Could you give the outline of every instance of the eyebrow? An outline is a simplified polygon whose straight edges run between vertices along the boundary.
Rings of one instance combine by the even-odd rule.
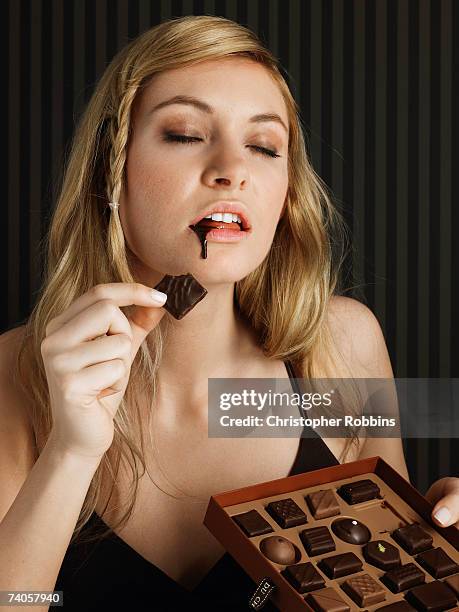
[[[193,96],[181,95],[177,95],[158,104],[148,111],[147,116],[162,108],[174,104],[181,104],[193,106],[199,110],[208,114],[214,114],[214,108],[205,102]],[[281,125],[288,134],[288,129],[284,122],[278,114],[274,113],[263,113],[252,116],[248,121],[252,123],[271,122],[275,122]]]

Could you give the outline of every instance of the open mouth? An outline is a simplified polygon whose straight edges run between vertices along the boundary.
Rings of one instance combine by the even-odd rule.
[[[229,230],[245,232],[250,229],[246,220],[239,215],[232,213],[216,213],[203,217],[201,220],[194,224],[195,227],[209,228],[211,230]]]

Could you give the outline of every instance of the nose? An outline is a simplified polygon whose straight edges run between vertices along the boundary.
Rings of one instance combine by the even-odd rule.
[[[212,187],[216,184],[220,184],[237,188],[244,188],[248,181],[248,170],[247,165],[240,152],[236,151],[236,145],[222,144],[216,148],[215,153],[211,158],[203,174],[203,180],[206,185]]]

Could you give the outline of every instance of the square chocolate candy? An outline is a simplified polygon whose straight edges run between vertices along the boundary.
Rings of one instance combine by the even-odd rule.
[[[411,555],[419,553],[432,548],[433,538],[417,524],[411,524],[399,528],[393,531],[391,535],[394,540],[399,544]]]
[[[167,275],[153,288],[167,294],[167,300],[163,307],[173,316],[179,320],[195,307],[197,303],[203,299],[207,293],[207,290],[190,274],[175,276]]]
[[[364,573],[347,579],[341,584],[341,588],[357,603],[359,607],[365,607],[384,601],[386,598],[385,591],[378,582],[368,574]]]
[[[352,552],[343,553],[324,558],[319,561],[318,566],[329,578],[333,579],[361,571],[363,565],[359,558]]]
[[[255,510],[249,510],[251,511],[232,516],[232,518],[246,534],[247,536],[252,537],[269,533],[274,531],[270,524]]]
[[[381,581],[394,593],[398,593],[402,591],[425,582],[425,576],[418,566],[413,563],[408,563],[387,572],[381,577]]]
[[[292,584],[298,592],[303,593],[323,588],[325,584],[324,580],[311,562],[306,562],[289,566],[285,568],[282,573],[285,578]]]
[[[278,501],[271,502],[266,506],[266,510],[281,527],[285,529],[307,523],[307,516],[295,502],[290,498],[286,498]]]
[[[350,608],[341,598],[337,592],[332,587],[326,587],[328,588],[321,589],[308,594],[305,598],[306,602],[317,612],[349,612]]]
[[[459,566],[453,559],[452,560],[440,546],[417,555],[416,561],[435,578],[442,578],[453,574],[459,572]]]
[[[344,484],[337,489],[338,494],[350,505],[356,504],[376,498],[380,495],[380,489],[376,483],[369,479],[364,479]]]
[[[340,514],[340,508],[334,493],[331,489],[326,489],[322,490],[316,491],[304,496],[313,516],[317,520],[326,518]]]
[[[336,548],[333,538],[327,526],[320,526],[300,531],[299,536],[307,552],[310,557],[334,551]]]
[[[435,580],[413,588],[406,595],[406,600],[414,606],[417,610],[428,612],[438,612],[455,607],[456,601],[456,596],[445,584],[438,580]]]

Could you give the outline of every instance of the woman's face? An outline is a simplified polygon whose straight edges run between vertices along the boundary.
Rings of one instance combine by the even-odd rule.
[[[142,280],[159,280],[165,274],[178,275],[190,272],[204,284],[235,282],[245,277],[261,263],[269,251],[287,194],[288,184],[288,116],[282,96],[264,67],[243,57],[201,62],[195,66],[168,71],[155,76],[137,98],[132,113],[132,133],[128,147],[126,167],[127,184],[120,198],[120,216],[127,243],[134,256],[134,265]],[[249,219],[253,231],[238,242],[207,242],[207,259],[202,258],[199,238],[188,226],[217,202],[233,200],[241,204]],[[159,104],[179,95],[193,97],[211,107],[212,112],[206,112],[191,104],[175,103],[153,110]],[[266,113],[278,115],[287,129],[278,121],[249,121],[253,116]],[[173,142],[168,134],[180,135],[197,138],[190,143]],[[274,151],[280,157],[272,157],[256,147]]]

